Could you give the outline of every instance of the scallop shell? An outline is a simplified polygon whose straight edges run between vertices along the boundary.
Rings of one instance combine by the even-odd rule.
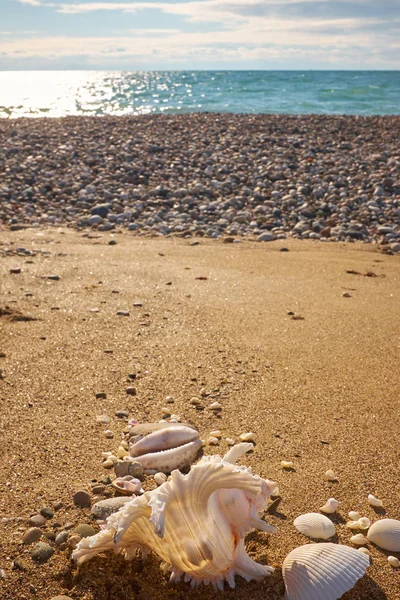
[[[400,552],[400,521],[392,519],[384,519],[376,522],[370,527],[367,536],[369,541],[386,550],[394,552]]]
[[[72,555],[79,565],[101,552],[112,549],[117,553],[123,553],[128,560],[133,558],[138,550],[145,556],[151,549],[162,558],[162,569],[172,571],[170,581],[177,581],[184,575],[185,581],[190,581],[193,588],[210,583],[216,588],[223,590],[225,579],[231,587],[235,587],[235,575],[240,575],[247,580],[259,580],[272,572],[272,568],[255,562],[245,553],[244,536],[255,528],[274,533],[275,529],[257,516],[268,507],[268,499],[277,484],[253,475],[250,469],[238,466],[219,456],[205,456],[185,475],[174,469],[169,480],[159,487],[129,501],[119,511],[108,518],[104,529],[94,536],[82,539]],[[240,448],[233,447],[228,453],[230,460],[247,451],[249,444],[241,444]]]
[[[295,549],[285,558],[282,569],[286,590],[284,600],[336,600],[353,587],[358,580],[364,575],[369,564],[369,557],[354,549],[347,546],[328,543],[321,543],[317,544],[308,544]]]
[[[334,524],[325,516],[318,513],[308,513],[297,517],[294,521],[294,525],[298,531],[311,538],[318,539],[328,539],[336,534],[336,530]]]

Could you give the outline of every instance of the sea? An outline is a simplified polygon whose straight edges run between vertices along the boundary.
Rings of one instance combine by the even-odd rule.
[[[400,71],[254,71],[6,71],[0,72],[0,117],[6,118],[29,117],[58,117],[70,115],[141,115],[163,113],[175,114],[197,112],[227,112],[234,113],[388,115],[400,114]]]

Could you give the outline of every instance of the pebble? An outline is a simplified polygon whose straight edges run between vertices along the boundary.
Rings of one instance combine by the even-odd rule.
[[[79,534],[82,538],[89,537],[95,535],[98,531],[90,525],[88,524],[80,524],[73,529],[73,533]]]
[[[81,537],[79,534],[74,534],[70,536],[68,540],[68,545],[71,550],[75,549],[82,538]]]
[[[50,508],[46,507],[44,507],[40,509],[40,514],[47,519],[52,519],[54,515],[54,511]]]
[[[89,508],[91,505],[91,497],[89,493],[85,490],[79,490],[74,494],[73,499],[73,501],[76,506],[83,508]]]
[[[136,388],[132,387],[128,387],[127,389],[126,387],[126,393],[129,395],[136,396],[137,392],[136,393]]]
[[[235,443],[234,439],[230,438],[226,438],[225,440],[228,446],[232,446],[236,444]]]
[[[126,310],[118,310],[116,314],[118,315],[116,316],[123,316],[128,317],[130,316],[130,312]]]
[[[11,273],[9,274],[20,274],[21,272],[21,268],[10,268],[9,272]]]
[[[254,433],[252,432],[246,432],[248,433],[243,433],[239,435],[239,438],[241,442],[253,442],[254,440]]]
[[[106,393],[104,392],[96,392],[95,395],[96,399],[106,399],[107,397]],[[102,415],[98,417],[97,418],[98,422],[105,422],[103,421],[99,421],[99,418],[104,416]]]
[[[207,441],[208,444],[214,446],[219,444],[219,439],[215,437],[209,437]]]
[[[273,241],[275,238],[276,237],[272,234],[268,232],[264,232],[258,236],[257,241],[260,242],[266,242]]]
[[[60,276],[56,274],[50,274],[52,275],[47,275],[45,278],[49,280],[52,280],[56,281],[60,280]]]
[[[60,534],[59,532],[55,538],[55,544],[58,546],[60,546],[67,541],[68,536],[68,532],[66,531],[61,531]]]
[[[117,511],[128,502],[132,499],[129,497],[122,496],[120,497],[116,497],[100,501],[94,504],[91,509],[91,513],[96,519],[100,520],[104,520],[112,514]]]
[[[154,479],[157,484],[157,485],[161,485],[167,481],[167,476],[165,473],[159,472],[154,475]]]
[[[109,424],[111,420],[109,416],[105,415],[97,415],[96,418],[96,422],[98,423],[105,424]]]
[[[31,555],[33,560],[39,563],[43,563],[47,562],[54,553],[53,548],[48,544],[44,542],[39,542],[32,548]]]
[[[51,598],[50,600],[74,600],[71,597],[63,595],[59,595]]]
[[[350,293],[348,292],[343,292],[342,295],[343,297],[348,298],[352,297]]]
[[[29,524],[35,526],[35,527],[39,527],[43,526],[46,522],[46,520],[44,516],[40,515],[35,515],[29,518]]]
[[[54,510],[57,511],[61,509],[63,505],[64,504],[60,501],[56,501],[58,502],[54,503]]]
[[[25,544],[31,544],[38,541],[42,535],[43,534],[42,530],[36,527],[32,527],[27,530],[23,535],[22,539]]]
[[[213,402],[209,407],[211,410],[216,411],[222,410],[222,406],[219,402],[215,401],[217,402]]]
[[[114,435],[113,431],[109,430],[105,430],[104,433],[105,437],[111,439],[115,436]]]
[[[7,574],[5,570],[4,569],[0,569],[0,579],[4,580],[5,579],[7,578]]]
[[[129,417],[129,410],[125,409],[123,409],[115,411],[115,415],[117,418],[124,419]]]
[[[117,477],[123,477],[127,475],[131,475],[133,477],[143,480],[144,475],[144,471],[143,467],[140,462],[134,461],[125,461],[121,460],[123,461],[118,461],[113,464],[115,473]]]
[[[101,494],[103,494],[106,488],[105,485],[99,484],[97,484],[92,487],[92,493],[96,495]]]

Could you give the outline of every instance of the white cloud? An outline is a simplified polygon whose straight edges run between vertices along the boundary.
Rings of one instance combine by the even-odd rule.
[[[37,0],[19,0],[17,1],[23,4],[34,6],[42,6],[43,4],[41,1]]]

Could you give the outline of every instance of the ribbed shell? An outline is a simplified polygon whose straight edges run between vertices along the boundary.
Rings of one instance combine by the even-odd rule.
[[[376,522],[370,527],[367,536],[369,541],[386,550],[396,552],[400,552],[400,521],[392,519],[384,519]]]
[[[325,516],[318,513],[308,513],[297,517],[294,521],[294,525],[296,529],[308,537],[315,539],[327,539],[334,536],[336,532],[334,524]]]
[[[358,551],[347,546],[330,543],[322,543],[318,544],[308,544],[295,549],[285,558],[282,569],[286,590],[284,600],[336,600],[353,587],[358,580],[364,575],[369,564],[369,557]]]

